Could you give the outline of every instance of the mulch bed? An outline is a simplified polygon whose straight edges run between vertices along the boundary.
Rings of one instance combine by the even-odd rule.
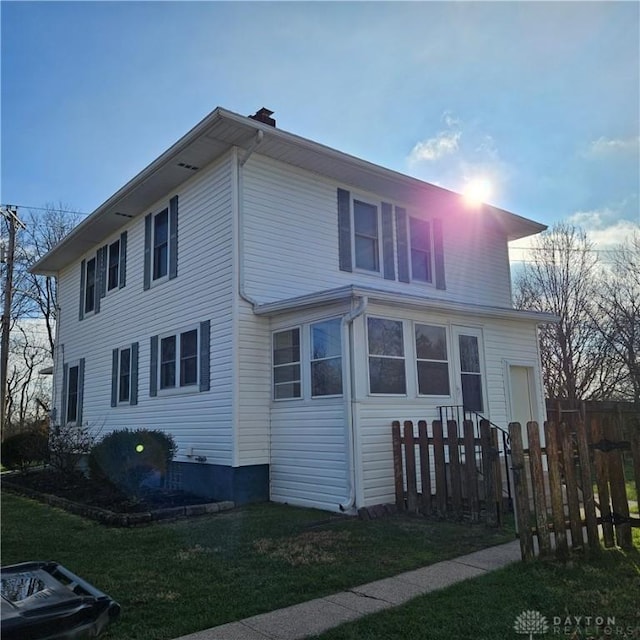
[[[2,474],[2,486],[10,490],[104,523],[119,526],[129,526],[156,521],[215,512],[228,509],[234,506],[232,502],[214,502],[182,491],[163,489],[144,489],[136,497],[127,496],[116,488],[104,483],[93,482],[83,474],[65,475],[50,469],[45,469],[23,473]]]

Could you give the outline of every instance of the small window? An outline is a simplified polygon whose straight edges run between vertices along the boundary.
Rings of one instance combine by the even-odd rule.
[[[296,328],[274,333],[273,340],[273,365],[274,399],[288,399],[301,397],[300,338],[300,328]]]
[[[378,209],[376,206],[356,200],[353,200],[355,264],[356,268],[376,272],[380,272],[379,223]]]
[[[119,356],[118,385],[118,402],[129,402],[131,395],[131,348],[121,349]]]
[[[160,344],[160,389],[174,388],[176,383],[176,335],[167,337],[161,339]]]
[[[482,376],[480,362],[479,342],[477,336],[460,334],[459,339],[460,367],[462,388],[463,402],[465,410],[483,412],[483,401]]]
[[[180,334],[180,386],[185,386],[197,384],[198,372],[197,363],[198,365],[198,340],[197,329]]]
[[[66,422],[77,422],[78,416],[79,379],[79,365],[68,367],[67,390],[67,401]]]
[[[120,240],[118,240],[110,245],[109,246],[108,253],[107,288],[109,291],[113,289],[118,288],[119,284],[120,256]]]
[[[427,221],[411,217],[410,222],[411,267],[411,276],[413,280],[430,283],[432,280],[432,252],[431,231],[429,222]]]
[[[446,396],[450,395],[449,372],[447,353],[447,346],[446,331],[444,327],[416,324],[415,329],[416,352],[417,358],[418,393],[422,395],[431,395]]]
[[[333,319],[311,325],[311,378],[312,396],[316,397],[342,394],[341,324],[340,319]]]
[[[367,318],[368,340],[369,366],[369,385],[371,394],[406,394],[406,381],[403,336],[403,325],[402,321],[374,318]]]
[[[92,258],[86,262],[85,296],[85,314],[95,310],[96,288],[96,258]]]
[[[169,240],[169,218],[168,209],[165,209],[153,217],[153,279],[155,280],[163,277],[168,274]]]

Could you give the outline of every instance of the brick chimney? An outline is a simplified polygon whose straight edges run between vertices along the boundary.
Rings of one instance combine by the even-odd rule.
[[[276,125],[276,120],[271,117],[274,112],[264,107],[257,111],[254,115],[250,115],[249,118],[253,119],[259,122],[275,127]]]

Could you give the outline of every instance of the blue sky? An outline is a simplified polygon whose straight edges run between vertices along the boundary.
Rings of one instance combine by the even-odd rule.
[[[548,225],[564,220],[582,224],[601,247],[624,238],[640,221],[639,125],[640,121],[640,4],[633,2],[281,2],[1,2],[1,203],[36,207],[58,202],[85,213],[93,210],[218,105],[247,116],[263,106],[271,108],[281,128],[388,167],[461,192],[472,178],[487,177],[494,186],[489,202]]]

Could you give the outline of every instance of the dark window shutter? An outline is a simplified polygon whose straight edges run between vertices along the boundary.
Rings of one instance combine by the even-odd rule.
[[[144,264],[143,285],[143,289],[147,291],[150,287],[151,277],[151,245],[152,223],[152,214],[148,214],[145,218],[144,250]]]
[[[138,401],[138,350],[139,352],[138,341],[131,344],[131,359],[130,363],[131,368],[130,373],[130,405],[137,405]]]
[[[97,251],[97,268],[95,292],[96,292],[95,299],[95,313],[99,313],[100,309],[100,300],[106,296],[107,286],[107,260],[108,246],[106,245]]]
[[[82,260],[81,263],[80,293],[79,316],[79,320],[83,320],[84,315],[85,299],[85,289],[86,267],[86,260]]]
[[[83,415],[83,401],[84,385],[85,363],[85,359],[81,358],[79,361],[78,372],[78,384],[77,407],[77,416],[76,425],[82,425]]]
[[[158,368],[158,344],[159,340],[157,335],[151,337],[150,342],[150,369],[149,392],[150,396],[157,396]]]
[[[338,187],[337,192],[338,224],[339,264],[340,270],[351,272],[352,268],[351,241],[351,225],[350,202],[350,192]]]
[[[437,289],[446,290],[445,273],[444,251],[443,242],[443,232],[441,219],[435,218],[433,222],[434,252],[435,274],[435,283]]]
[[[384,279],[395,280],[394,250],[393,235],[393,220],[392,205],[384,202],[381,204],[382,222],[383,260],[384,270]]]
[[[396,207],[396,234],[398,265],[398,279],[402,282],[410,282],[409,267],[409,252],[408,241],[407,214],[405,209],[400,207]]]
[[[177,195],[170,199],[169,208],[169,263],[168,276],[170,280],[177,277],[178,240],[178,197]]]
[[[116,407],[118,400],[118,393],[119,371],[119,349],[114,349],[112,352],[112,364],[111,387],[111,407]]]
[[[66,362],[63,366],[62,396],[61,397],[61,411],[60,424],[63,425],[67,423],[67,409],[68,387],[68,373],[69,367]]]
[[[120,241],[119,270],[119,288],[124,288],[126,284],[126,268],[127,246],[127,231],[121,232]]]
[[[210,391],[210,321],[208,320],[200,323],[200,351],[199,355],[200,361],[200,391]]]

